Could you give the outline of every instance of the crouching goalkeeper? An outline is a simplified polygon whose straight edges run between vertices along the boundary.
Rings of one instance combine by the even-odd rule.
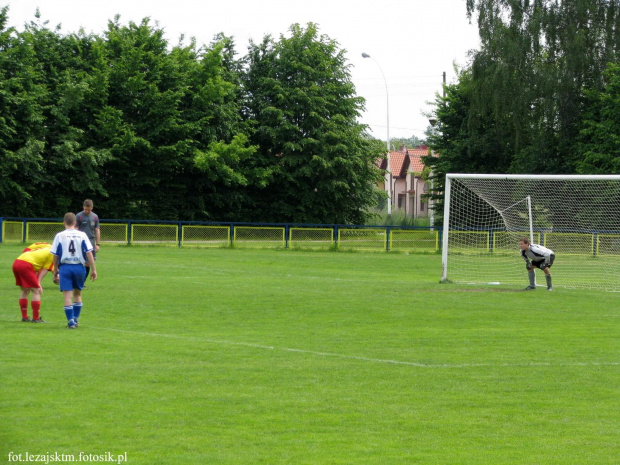
[[[534,268],[539,268],[544,272],[547,284],[547,290],[552,291],[553,289],[550,268],[553,264],[555,258],[555,254],[552,250],[540,245],[531,243],[527,237],[524,237],[519,240],[519,244],[521,251],[521,255],[526,262],[526,267],[528,271],[529,285],[525,290],[536,290]]]

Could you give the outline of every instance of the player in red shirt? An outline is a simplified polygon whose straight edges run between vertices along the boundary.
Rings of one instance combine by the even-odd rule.
[[[16,280],[16,285],[21,287],[21,291],[19,302],[23,322],[31,322],[40,323],[45,322],[40,318],[41,296],[43,289],[41,283],[43,278],[49,271],[53,271],[53,256],[51,253],[51,244],[47,243],[36,243],[25,248],[23,253],[14,261],[12,269]],[[31,321],[28,315],[28,297],[31,292],[32,296],[30,303],[32,310],[33,318]]]

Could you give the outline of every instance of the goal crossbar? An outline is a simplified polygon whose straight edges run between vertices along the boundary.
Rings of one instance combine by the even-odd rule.
[[[500,180],[504,179],[509,180],[571,180],[576,181],[601,180],[620,181],[620,175],[546,175],[512,174],[476,174],[454,173],[446,173],[446,179],[479,179]]]

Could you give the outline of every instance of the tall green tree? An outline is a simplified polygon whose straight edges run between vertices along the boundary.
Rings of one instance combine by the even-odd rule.
[[[577,172],[584,174],[620,174],[620,63],[611,63],[604,74],[606,86],[602,92],[591,90],[585,93],[587,104],[577,147]]]
[[[439,156],[430,155],[423,158],[425,165],[431,172],[430,179],[433,185],[433,192],[429,193],[436,211],[436,223],[440,223],[443,213],[443,194],[445,183],[445,174],[450,173],[496,173],[506,172],[510,165],[510,159],[499,145],[498,127],[495,123],[495,116],[491,110],[472,114],[471,111],[475,88],[473,76],[471,69],[457,70],[458,82],[445,86],[443,95],[436,97],[435,113],[437,120],[436,126],[427,133],[427,142]]]
[[[8,40],[0,53],[0,67],[4,76],[0,81],[5,107],[2,112],[11,129],[5,128],[2,143],[7,150],[2,159],[6,164],[3,178],[8,189],[2,190],[3,206],[9,214],[24,216],[58,216],[80,204],[75,199],[88,194],[97,194],[105,192],[99,180],[97,170],[105,159],[108,152],[92,149],[86,135],[92,122],[92,99],[93,95],[91,69],[92,57],[90,53],[96,42],[94,37],[83,35],[62,35],[59,27],[51,30],[36,11],[34,20],[27,24],[23,32],[9,31],[3,36]]]
[[[15,29],[7,27],[8,19],[8,6],[0,9],[0,200],[0,216],[31,216],[40,213],[35,204],[46,193],[40,187],[47,175],[44,164],[44,142],[41,131],[44,121],[43,110],[41,101],[46,94],[46,90],[39,77],[38,64],[33,47],[19,35]]]
[[[583,88],[602,89],[602,73],[608,62],[616,60],[618,55],[620,12],[618,0],[574,0],[570,2],[554,0],[467,0],[467,13],[478,20],[481,48],[473,53],[471,67],[473,88],[470,111],[466,117],[474,132],[478,115],[493,115],[494,140],[490,141],[496,146],[497,156],[509,161],[508,170],[515,172],[567,173],[575,170],[574,150],[584,106]]]
[[[571,1],[549,0],[466,0],[468,17],[477,19],[481,43],[480,49],[471,52],[471,64],[458,77],[459,83],[447,87],[446,96],[436,98],[436,113],[438,124],[429,137],[429,145],[441,155],[439,160],[428,159],[436,177],[434,196],[443,196],[443,182],[439,177],[448,172],[571,173],[585,168],[579,142],[584,139],[580,132],[597,93],[603,91],[605,84],[603,72],[609,62],[618,62],[620,48],[620,0],[575,0]]]
[[[226,221],[247,221],[253,200],[248,187],[262,185],[267,172],[254,164],[254,154],[257,149],[249,144],[247,125],[242,119],[243,81],[243,61],[236,58],[235,44],[233,40],[221,33],[216,35],[203,62],[203,72],[197,74],[193,88],[206,90],[205,99],[198,107],[208,109],[199,139],[202,145],[195,152],[195,165],[200,172],[197,177],[207,184],[204,199],[207,209],[207,219]],[[204,84],[203,76],[207,71],[214,76],[207,81],[212,81],[214,77],[226,84],[226,92],[222,95],[218,104],[209,103],[213,93]]]
[[[226,205],[211,203],[210,195],[216,190],[217,180],[204,175],[195,163],[195,157],[217,140],[229,138],[236,132],[239,113],[234,84],[226,81],[222,60],[222,44],[206,50],[197,50],[193,42],[188,46],[177,46],[169,53],[162,29],[151,26],[146,18],[139,24],[120,25],[118,17],[110,22],[106,33],[105,48],[110,71],[108,77],[109,95],[106,104],[97,115],[97,129],[101,145],[111,147],[112,157],[105,165],[103,175],[109,196],[102,203],[105,208],[117,215],[134,218],[189,219],[205,219],[222,211]]]
[[[281,36],[277,42],[268,36],[259,44],[251,43],[247,59],[247,68],[244,81],[245,99],[244,114],[250,127],[250,143],[258,148],[253,164],[266,173],[263,184],[251,189],[255,203],[251,218],[255,220],[270,221],[317,223],[363,223],[369,209],[376,201],[374,186],[381,177],[375,162],[379,155],[365,136],[365,127],[356,121],[363,107],[363,100],[356,95],[344,54],[336,42],[318,32],[317,26],[311,23],[304,28],[296,24],[290,28],[290,37]]]
[[[38,196],[40,209],[46,212],[48,216],[60,216],[66,212],[80,207],[84,197],[98,197],[105,194],[99,175],[99,169],[109,156],[107,148],[94,147],[90,131],[94,121],[94,115],[106,93],[98,78],[97,57],[100,53],[100,41],[97,37],[81,33],[66,35],[61,34],[60,29],[50,30],[43,24],[32,22],[21,35],[34,49],[39,69],[39,83],[46,88],[40,100],[43,110],[44,123],[39,129],[39,138],[44,144],[44,165],[46,174],[38,188],[53,195]]]
[[[49,29],[38,13],[21,33],[7,27],[7,8],[0,10],[0,201],[3,216],[56,216],[78,208],[85,197],[95,197],[100,215],[115,218],[250,221],[363,222],[369,208],[376,202],[375,183],[381,178],[375,163],[380,154],[357,120],[364,101],[355,95],[343,51],[331,39],[319,35],[315,26],[291,28],[292,37],[274,41],[267,37],[261,45],[252,44],[246,61],[236,59],[233,40],[219,33],[209,46],[197,47],[195,41],[170,47],[161,28],[151,26],[148,19],[122,26],[117,16],[102,37],[83,33],[65,34],[59,28]]]

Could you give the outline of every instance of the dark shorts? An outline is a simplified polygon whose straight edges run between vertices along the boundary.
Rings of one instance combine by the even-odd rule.
[[[540,261],[538,262],[532,262],[532,265],[540,269],[547,268],[543,266],[542,268],[541,267],[541,266],[544,262],[545,261]],[[550,256],[550,261],[547,267],[550,268],[553,264],[554,262],[555,256],[556,255],[552,254]]]
[[[95,248],[94,243],[95,245],[94,239],[92,239],[91,242],[93,246],[93,250],[91,252],[93,256],[93,260],[95,261],[96,259],[96,255]],[[86,263],[85,266],[88,267],[89,267],[88,263]]]

